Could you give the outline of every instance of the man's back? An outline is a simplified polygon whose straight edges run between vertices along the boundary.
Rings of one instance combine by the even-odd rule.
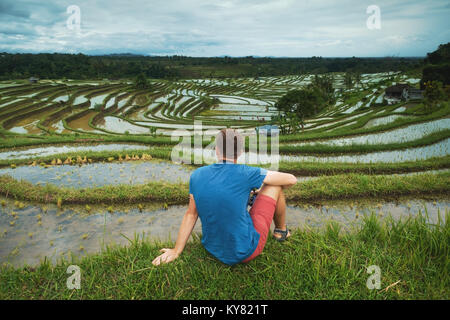
[[[259,235],[255,229],[251,218],[247,211],[247,202],[251,189],[261,187],[267,171],[263,169],[225,162],[202,167],[193,172],[190,179],[190,192],[194,197],[198,213],[202,223],[202,243],[207,250],[218,259],[227,264],[235,264],[250,256],[258,245]]]

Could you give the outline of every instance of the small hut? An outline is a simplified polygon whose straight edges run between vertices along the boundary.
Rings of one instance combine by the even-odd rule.
[[[401,101],[407,101],[413,99],[423,99],[422,91],[418,89],[412,87],[407,84],[397,84],[386,88],[385,93],[385,98],[388,102],[388,104],[393,104],[397,103]]]
[[[30,77],[29,80],[30,83],[37,83],[39,80],[39,78],[34,77]]]

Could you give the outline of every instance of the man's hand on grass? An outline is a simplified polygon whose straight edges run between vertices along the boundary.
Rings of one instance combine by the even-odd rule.
[[[172,261],[176,259],[180,255],[183,250],[194,227],[198,218],[198,213],[195,204],[194,195],[190,194],[189,202],[189,206],[183,218],[178,234],[177,240],[174,249],[164,248],[159,251],[164,253],[155,258],[152,262],[153,265],[158,266],[162,263],[167,263]]]
[[[164,252],[152,261],[152,264],[156,266],[160,265],[160,263],[167,263],[172,261],[176,259],[179,255],[175,250],[175,249],[164,248],[159,251]]]

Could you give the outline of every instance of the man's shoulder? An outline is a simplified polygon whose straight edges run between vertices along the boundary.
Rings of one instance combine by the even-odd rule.
[[[206,165],[208,166],[203,166],[196,169],[191,173],[191,178],[206,173],[210,170],[212,165]]]
[[[251,165],[243,164],[242,165],[241,170],[248,172],[254,172],[258,171],[259,172],[263,172],[267,171],[267,170],[261,167]]]
[[[252,166],[245,164],[235,164],[233,165],[228,167],[229,169],[240,173],[244,173],[256,171],[265,170],[265,169],[256,166]],[[198,176],[203,174],[207,174],[212,171],[216,168],[215,164],[211,164],[209,165],[203,166],[196,169],[191,173],[191,177],[193,177]]]

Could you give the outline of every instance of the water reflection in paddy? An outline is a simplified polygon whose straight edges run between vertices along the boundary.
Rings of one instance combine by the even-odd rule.
[[[378,118],[375,118],[367,122],[363,127],[364,128],[369,128],[373,127],[390,123],[402,118],[409,118],[411,117],[400,115],[391,115],[387,116]]]
[[[295,162],[299,162],[303,161],[310,162],[334,162],[357,163],[372,163],[376,162],[393,163],[408,161],[424,160],[429,158],[447,156],[450,150],[450,139],[446,139],[437,143],[422,147],[399,150],[379,152],[375,152],[364,154],[357,154],[333,156],[320,156],[286,155],[284,154],[280,155],[262,154],[251,153],[247,152],[238,159],[238,163],[257,164],[277,163],[278,161]],[[215,163],[215,150],[205,149],[193,149],[194,154],[199,156],[203,155],[204,161],[208,163]],[[186,157],[187,153],[182,157]]]
[[[59,186],[79,188],[123,184],[144,184],[153,181],[158,181],[162,179],[168,182],[188,182],[191,171],[187,167],[166,162],[160,161],[132,161],[120,163],[96,163],[79,166],[73,165],[66,165],[54,166],[47,168],[39,166],[20,166],[14,169],[10,168],[4,168],[0,169],[0,175],[5,174],[9,175],[18,180],[22,179],[30,182],[34,184],[39,184],[43,185],[48,183]]]
[[[332,139],[321,141],[306,142],[289,144],[291,145],[296,146],[315,144],[322,144],[339,146],[357,144],[383,144],[413,141],[421,138],[432,133],[447,129],[450,129],[450,118],[446,118],[433,121],[410,125],[406,127],[378,133],[362,135],[351,137]]]
[[[114,207],[111,214],[105,207],[92,207],[89,215],[84,206],[64,207],[60,210],[54,205],[34,205],[28,204],[22,209],[16,208],[12,200],[6,200],[6,206],[0,207],[0,263],[8,262],[16,266],[25,264],[34,265],[45,257],[54,263],[61,257],[68,257],[69,252],[78,256],[101,251],[104,245],[114,244],[129,245],[129,239],[133,239],[135,235],[145,235],[148,239],[175,240],[183,216],[186,210],[186,206],[172,206],[167,209],[160,209],[155,205],[144,205],[142,212],[136,207]],[[345,228],[359,222],[364,215],[374,211],[378,216],[386,217],[390,213],[396,219],[417,215],[420,209],[424,213],[425,207],[430,222],[434,223],[438,221],[438,211],[443,218],[450,202],[446,200],[435,201],[403,200],[399,202],[363,203],[355,203],[332,204],[317,206],[308,205],[288,206],[287,211],[287,224],[291,227],[320,226],[330,220],[340,222]],[[201,223],[200,218],[193,232],[201,233]]]
[[[144,127],[135,125],[123,119],[111,116],[107,116],[101,121],[97,125],[98,127],[111,132],[118,133],[122,134],[127,132],[131,134],[150,134],[150,131],[148,127]]]
[[[427,146],[402,150],[387,151],[381,152],[376,152],[358,155],[353,155],[331,156],[326,157],[310,156],[294,156],[282,155],[280,156],[281,160],[291,162],[305,161],[330,162],[368,163],[375,162],[385,162],[392,163],[408,161],[425,160],[430,158],[446,156],[449,154],[450,146],[450,139],[447,139],[440,142]]]
[[[20,149],[11,150],[11,151],[0,152],[0,160],[11,159],[23,159],[35,157],[44,157],[53,155],[60,154],[75,152],[100,151],[115,151],[138,150],[136,149],[143,150],[149,148],[143,145],[131,144],[101,144],[99,145],[68,146],[50,146],[34,148]]]

